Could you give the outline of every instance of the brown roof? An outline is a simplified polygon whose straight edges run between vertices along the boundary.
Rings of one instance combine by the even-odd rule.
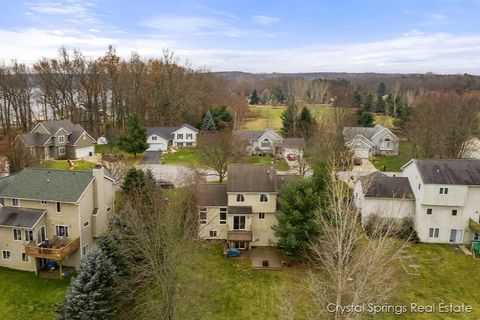
[[[252,207],[250,206],[229,206],[228,209],[228,214],[252,214]]]
[[[228,173],[227,192],[277,192],[276,181],[276,169],[271,165],[242,165],[236,164],[228,166]]]
[[[286,147],[302,149],[306,148],[305,147],[305,139],[303,138],[284,138],[284,140],[281,146]]]
[[[228,202],[227,197],[227,184],[200,184],[197,191],[197,206],[227,206]]]
[[[391,177],[387,176],[382,173],[374,173],[361,178],[363,185],[365,197],[382,198],[390,198],[411,199],[415,199],[414,195],[407,177]]]

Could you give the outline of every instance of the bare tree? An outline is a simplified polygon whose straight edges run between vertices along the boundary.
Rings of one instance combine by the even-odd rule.
[[[22,170],[27,167],[34,166],[37,162],[35,158],[32,154],[30,150],[28,149],[20,138],[15,139],[14,137],[10,136],[8,140],[7,151],[6,155],[8,163],[9,172],[10,174],[18,172]]]

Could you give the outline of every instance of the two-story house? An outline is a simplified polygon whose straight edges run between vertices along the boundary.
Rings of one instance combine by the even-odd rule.
[[[362,158],[368,158],[374,154],[397,155],[399,147],[399,140],[397,136],[387,128],[379,124],[373,127],[347,127],[343,128],[343,134],[346,146],[353,151],[355,157]]]
[[[114,207],[115,185],[114,180],[102,167],[86,171],[57,170],[34,168],[27,168],[13,176],[6,183],[2,183],[0,194],[3,203],[0,207],[0,266],[22,270],[39,272],[50,261],[54,261],[60,268],[60,274],[62,266],[78,268],[82,258],[96,242],[96,238],[106,231],[109,219]]]
[[[171,147],[196,147],[197,141],[198,129],[188,124],[184,124],[176,127],[151,127],[147,128],[147,142],[149,146],[147,151],[165,151]]]
[[[69,120],[65,119],[63,120],[38,122],[36,126],[29,133],[20,135],[15,139],[20,139],[30,151],[33,156],[40,160],[75,158],[82,158],[94,155],[94,146],[96,142],[94,138],[84,130],[82,126],[78,124],[74,124]]]
[[[237,139],[245,141],[247,146],[247,153],[254,155],[274,155],[287,156],[289,153],[299,157],[303,156],[303,151],[305,147],[305,138],[283,138],[280,134],[269,128],[266,129],[262,131],[248,130],[237,130],[233,132],[234,135]]]
[[[275,246],[277,241],[271,226],[278,224],[275,213],[277,209],[277,196],[281,186],[285,183],[294,179],[299,179],[299,176],[287,175],[278,175],[274,167],[269,165],[231,165],[228,169],[228,179],[226,184],[201,184],[198,189],[199,231],[199,237],[203,239],[220,240],[226,241],[229,248],[247,249],[258,246]]]

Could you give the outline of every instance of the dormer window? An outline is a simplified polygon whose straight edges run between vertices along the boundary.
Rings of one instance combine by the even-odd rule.
[[[65,136],[63,135],[59,136],[58,137],[58,143],[65,143]]]

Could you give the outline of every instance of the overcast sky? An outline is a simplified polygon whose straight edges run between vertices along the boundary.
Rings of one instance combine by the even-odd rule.
[[[416,0],[391,1],[347,0],[328,1],[236,0],[200,1],[176,0],[172,1],[118,0],[90,0],[26,1],[0,0],[0,61],[5,62],[15,59],[24,62],[31,62],[41,57],[54,57],[61,46],[80,49],[85,55],[95,57],[104,53],[108,45],[113,45],[121,56],[128,57],[134,50],[143,56],[161,56],[162,49],[171,49],[184,61],[188,61],[194,68],[205,68],[215,71],[282,72],[340,72],[465,73],[480,74],[480,0],[463,1],[451,0],[436,1]]]

